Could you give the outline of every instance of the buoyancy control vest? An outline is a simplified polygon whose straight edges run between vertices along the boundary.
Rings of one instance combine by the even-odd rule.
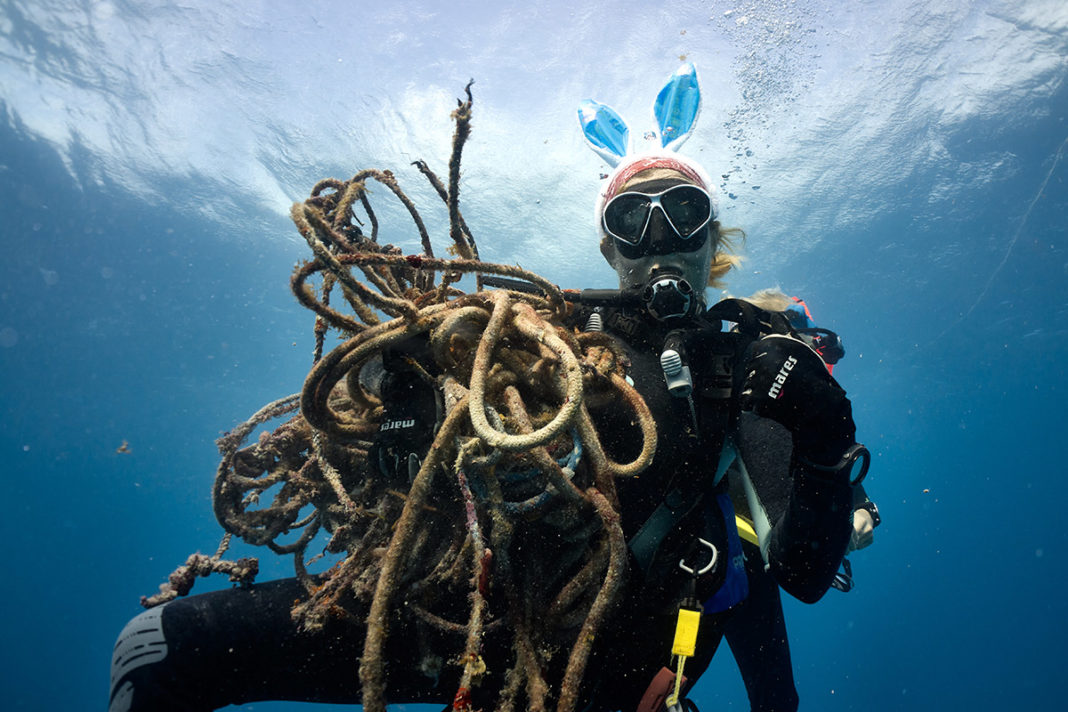
[[[668,600],[686,578],[677,563],[701,556],[699,539],[715,543],[722,564],[700,582],[701,598],[720,611],[741,600],[746,594],[745,575],[733,512],[726,491],[725,472],[734,452],[725,446],[739,415],[737,397],[750,344],[764,333],[793,333],[785,315],[764,311],[747,302],[732,299],[723,301],[692,318],[664,324],[642,316],[641,312],[607,308],[600,311],[603,328],[619,338],[632,362],[628,374],[652,411],[658,427],[658,449],[651,467],[640,477],[619,482],[624,532],[634,568],[646,589],[656,589]],[[605,445],[611,455],[626,458],[637,445],[630,423],[619,423],[630,415],[614,411],[598,415],[606,426]],[[724,331],[723,321],[737,326]]]

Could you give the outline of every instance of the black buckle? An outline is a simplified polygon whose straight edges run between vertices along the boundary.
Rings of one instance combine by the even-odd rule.
[[[804,466],[822,472],[830,473],[836,475],[845,470],[852,472],[859,459],[861,464],[859,473],[849,478],[850,485],[856,486],[864,480],[869,470],[871,459],[870,451],[862,444],[854,443],[845,453],[837,464],[830,466],[819,465],[803,458],[797,458]]]
[[[848,559],[844,558],[842,562],[842,571],[837,572],[831,586],[835,589],[847,593],[853,589],[854,583],[851,564]]]

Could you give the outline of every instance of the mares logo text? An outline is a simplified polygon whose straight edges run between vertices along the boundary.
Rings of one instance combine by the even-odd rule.
[[[782,387],[785,383],[790,373],[798,361],[794,356],[789,356],[780,369],[768,392],[769,397],[776,399],[780,397]]]

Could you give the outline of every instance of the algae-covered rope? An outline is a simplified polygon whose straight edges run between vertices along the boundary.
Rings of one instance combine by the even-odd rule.
[[[530,319],[529,305],[515,304],[514,326],[520,333],[548,346],[562,360],[567,380],[567,394],[563,406],[550,423],[532,434],[512,435],[495,429],[488,423],[485,413],[485,398],[486,378],[490,369],[490,361],[495,347],[501,336],[506,319],[512,315],[513,305],[506,291],[493,294],[494,305],[493,312],[477,351],[471,385],[470,416],[475,431],[489,446],[508,451],[528,450],[538,446],[559,435],[563,428],[571,423],[582,398],[582,376],[576,357],[560,339]]]
[[[308,199],[292,207],[291,218],[311,250],[312,260],[295,268],[290,286],[298,301],[314,313],[315,359],[300,393],[271,403],[218,441],[222,457],[212,494],[216,517],[227,533],[215,556],[193,555],[173,576],[162,597],[186,594],[196,577],[219,571],[243,582],[255,576],[255,559],[222,560],[232,535],[294,558],[294,570],[309,594],[292,609],[296,622],[311,631],[333,618],[366,627],[359,672],[365,710],[384,712],[387,686],[384,652],[397,602],[403,597],[419,631],[428,628],[456,639],[449,659],[463,667],[454,709],[470,707],[470,691],[488,666],[503,674],[498,707],[543,710],[554,700],[558,712],[574,710],[593,645],[621,588],[626,560],[614,478],[633,476],[649,465],[656,447],[656,428],[646,404],[623,377],[623,355],[606,334],[579,334],[568,323],[570,309],[556,285],[520,267],[482,262],[459,208],[460,157],[471,126],[470,84],[456,111],[447,190],[422,161],[416,164],[446,205],[455,260],[435,257],[426,223],[390,171],[361,170],[348,180],[325,179],[315,185]],[[372,377],[385,352],[420,340],[427,344],[425,363],[410,362],[427,386],[443,393],[444,412],[428,452],[388,473],[368,458],[387,406]],[[606,452],[588,404],[590,394],[632,410],[643,441],[638,458],[618,464]],[[423,252],[412,255],[379,241],[379,220],[369,201],[369,182],[384,184],[410,215]],[[304,555],[320,534],[329,537],[323,551],[340,557],[328,571],[311,576]],[[483,637],[506,629],[510,631],[510,660],[481,659]],[[541,294],[482,290],[483,274],[516,278],[537,287]],[[536,547],[522,546],[532,531],[549,532],[565,556],[549,559]],[[280,417],[290,418],[249,445],[243,443],[258,427]],[[467,589],[465,621],[457,621],[455,591]],[[468,294],[456,288],[462,275],[474,275],[477,291]],[[344,340],[334,348],[324,348],[330,329]],[[551,660],[553,649],[567,650],[566,660]]]
[[[396,590],[401,561],[415,532],[421,508],[428,498],[433,477],[443,459],[447,446],[455,436],[462,422],[466,403],[461,403],[444,421],[413,481],[403,510],[394,527],[394,532],[382,562],[367,619],[367,630],[359,672],[363,693],[363,705],[366,710],[385,710],[383,650],[387,633],[392,600]]]

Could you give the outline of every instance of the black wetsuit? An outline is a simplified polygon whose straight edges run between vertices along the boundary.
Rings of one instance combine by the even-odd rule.
[[[736,661],[749,697],[751,712],[795,712],[799,704],[793,673],[787,633],[778,582],[766,568],[759,547],[748,542],[743,545],[750,594],[733,612],[725,627],[726,640]],[[792,489],[790,466],[792,446],[790,433],[776,423],[742,414],[736,442],[756,492],[771,522],[780,521],[788,506]],[[732,476],[730,488],[732,500],[741,516],[752,519],[740,479]],[[790,590],[799,594],[801,599],[811,603],[818,598],[819,587],[794,586]],[[852,510],[856,509],[869,501],[861,484],[852,488]]]
[[[713,482],[724,434],[739,422],[731,392],[736,386],[746,344],[730,335],[723,344],[712,327],[688,341],[695,385],[696,429],[687,400],[668,395],[658,360],[665,330],[625,319],[609,321],[608,327],[626,342],[633,364],[629,374],[653,411],[660,443],[652,466],[638,478],[618,481],[624,531],[633,552],[624,596],[596,643],[587,669],[584,708],[592,711],[633,708],[656,672],[669,662],[677,606],[689,578],[678,569],[677,560],[700,556],[699,536],[726,553],[733,524],[716,495],[726,493],[726,480]],[[296,580],[282,580],[180,599],[141,614],[122,631],[113,658],[110,712],[183,710],[194,712],[260,700],[293,700],[359,704],[360,698],[358,667],[363,648],[362,626],[329,618],[320,632],[300,631],[289,614],[294,603],[306,595]],[[796,476],[790,504],[776,527],[771,550],[780,563],[775,572],[798,589],[821,593],[830,583],[848,539],[848,517],[838,517],[842,488]],[[425,645],[438,655],[429,657],[405,632],[412,623],[397,603],[385,651],[387,699],[391,702],[450,702],[459,682],[460,666],[427,664],[431,660],[453,657],[463,646],[454,639],[429,640]],[[593,412],[609,455],[620,462],[635,456],[640,437],[632,415],[617,406]],[[510,655],[508,631],[487,631],[483,656],[492,666],[481,688],[475,688],[474,706],[489,708]],[[696,655],[686,666],[691,682],[707,667],[721,639],[728,612],[703,616]],[[668,499],[685,499],[643,548],[635,545],[639,533]],[[703,602],[720,588],[732,561],[697,579],[696,594]],[[704,349],[715,342],[736,368],[723,389],[723,357],[716,361]],[[356,620],[364,620],[364,611],[353,610]]]
[[[733,612],[725,628],[725,638],[741,674],[749,699],[751,712],[793,712],[798,709],[799,700],[795,685],[779,586],[772,576],[767,572],[758,547],[746,542],[743,546],[745,552],[749,591],[748,596]]]

